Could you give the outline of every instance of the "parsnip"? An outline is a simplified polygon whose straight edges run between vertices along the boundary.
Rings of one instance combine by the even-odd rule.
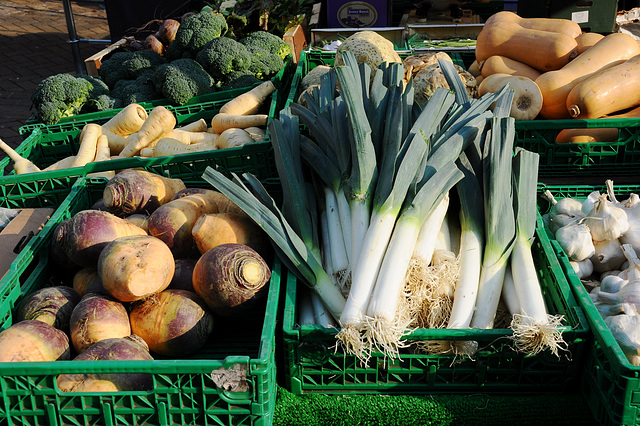
[[[264,114],[244,115],[234,115],[222,112],[217,114],[212,118],[211,127],[215,132],[220,133],[230,128],[243,128],[259,126],[266,126],[268,119],[268,115]]]
[[[148,145],[152,142],[162,137],[174,129],[176,123],[176,119],[173,113],[163,106],[157,106],[150,112],[148,117],[144,122],[139,131],[127,137],[127,144],[123,150],[119,154],[120,157],[131,157],[137,154],[140,150]]]
[[[221,108],[219,112],[224,114],[237,115],[253,115],[258,109],[269,95],[275,91],[275,87],[271,81],[265,81],[259,85],[227,102]]]
[[[14,163],[14,169],[17,174],[21,174],[39,172],[41,171],[36,165],[29,160],[23,157],[14,150],[2,140],[0,138],[0,147],[9,157]]]
[[[89,123],[84,126],[79,138],[79,149],[74,161],[70,167],[82,167],[88,163],[93,162],[96,156],[98,142],[98,138],[102,135],[102,129],[100,125],[93,123]]]

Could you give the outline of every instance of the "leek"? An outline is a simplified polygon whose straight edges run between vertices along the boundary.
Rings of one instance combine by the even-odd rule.
[[[563,348],[564,342],[559,327],[562,317],[548,315],[545,305],[532,254],[532,244],[534,237],[537,211],[536,202],[537,177],[539,154],[519,148],[515,151],[514,166],[514,206],[516,217],[516,237],[510,261],[513,279],[513,284],[519,306],[519,313],[513,315],[511,327],[514,331],[513,338],[517,349],[524,352],[535,354],[548,348],[553,354],[557,355],[558,349]]]
[[[460,225],[461,231],[459,249],[460,274],[455,289],[452,310],[447,327],[453,329],[468,328],[471,322],[476,302],[483,256],[484,236],[484,217],[482,191],[472,166],[464,153],[459,160],[458,167],[464,172],[464,177],[456,186],[457,191],[460,202]]]
[[[512,161],[515,132],[514,118],[508,117],[500,117],[494,116],[491,120],[491,129],[489,139],[485,142],[483,162],[484,171],[483,180],[484,207],[485,217],[485,245],[475,310],[470,324],[472,328],[479,328],[483,329],[492,328],[502,289],[505,272],[515,239],[515,218],[513,210],[511,181],[512,177]]]

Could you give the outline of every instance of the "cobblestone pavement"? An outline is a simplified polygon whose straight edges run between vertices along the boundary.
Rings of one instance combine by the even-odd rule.
[[[39,82],[47,76],[63,72],[76,73],[76,69],[62,0],[1,0],[0,5],[0,138],[14,148],[23,140],[18,131],[19,127],[24,126],[31,115],[31,95]],[[78,39],[85,40],[107,40],[110,36],[104,3],[100,0],[72,1],[71,5]],[[78,42],[82,61],[106,47],[107,43],[89,42]]]

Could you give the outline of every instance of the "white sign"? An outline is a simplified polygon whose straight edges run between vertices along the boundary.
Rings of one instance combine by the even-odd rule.
[[[571,15],[571,20],[577,23],[587,23],[589,20],[589,11],[582,11],[578,12],[573,12]]]

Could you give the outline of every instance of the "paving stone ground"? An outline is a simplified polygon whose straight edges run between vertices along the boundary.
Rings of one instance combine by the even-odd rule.
[[[0,138],[14,148],[23,140],[17,129],[25,125],[32,113],[30,97],[38,83],[47,76],[64,72],[77,74],[65,16],[62,0],[0,0]],[[71,5],[78,38],[89,40],[108,40],[110,36],[104,3],[100,0],[72,1]],[[108,43],[78,42],[81,61],[107,47]]]

